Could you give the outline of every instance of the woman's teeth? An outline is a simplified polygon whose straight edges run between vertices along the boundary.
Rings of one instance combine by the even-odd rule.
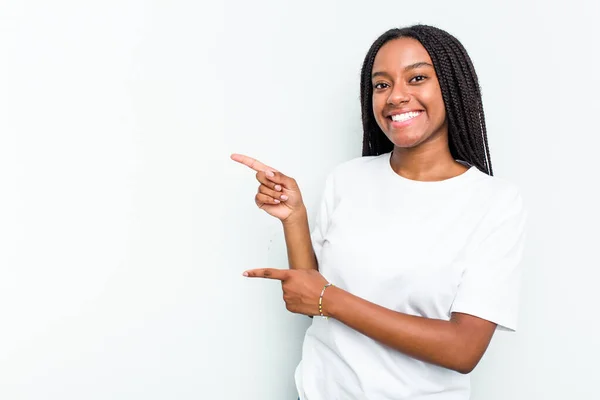
[[[408,112],[406,113],[394,115],[391,116],[391,119],[396,122],[402,122],[413,118],[419,115],[420,115],[421,112]]]

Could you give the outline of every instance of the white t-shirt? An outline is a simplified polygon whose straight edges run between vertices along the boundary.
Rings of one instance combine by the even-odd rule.
[[[327,178],[322,202],[312,234],[312,240],[320,271],[327,280],[340,288],[371,302],[399,312],[436,319],[449,320],[452,312],[466,313],[497,323],[498,329],[511,330],[516,329],[520,273],[518,267],[522,252],[526,214],[521,198],[515,186],[497,177],[491,177],[473,167],[460,175],[443,181],[429,182],[410,180],[395,173],[390,164],[390,153],[379,156],[357,158],[339,165]],[[470,392],[470,376],[415,359],[373,340],[332,318],[315,317],[305,336],[302,357],[295,376],[301,400],[468,400]]]

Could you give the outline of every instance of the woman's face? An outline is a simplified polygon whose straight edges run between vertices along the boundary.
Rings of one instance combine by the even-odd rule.
[[[373,110],[375,118],[379,126],[388,138],[396,147],[405,148],[412,148],[447,134],[447,126],[445,109],[438,80],[430,57],[427,51],[417,40],[410,38],[398,38],[390,41],[383,45],[376,55],[372,71],[373,103]]]

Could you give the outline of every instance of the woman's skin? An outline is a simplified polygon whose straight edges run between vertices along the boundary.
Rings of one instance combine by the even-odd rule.
[[[372,72],[373,96],[373,113],[379,126],[394,146],[391,164],[396,173],[410,179],[424,181],[438,181],[453,177],[466,171],[466,167],[454,160],[450,152],[448,142],[448,129],[444,104],[438,80],[429,55],[425,49],[417,40],[410,38],[401,38],[387,42],[377,53]],[[419,112],[419,116],[404,122],[393,122],[388,116],[410,111]]]
[[[421,181],[437,181],[451,178],[466,172],[466,167],[454,160],[448,147],[448,129],[444,105],[437,77],[428,53],[418,41],[410,38],[399,38],[386,43],[377,53],[372,71],[373,97],[373,112],[380,128],[395,146],[390,163],[395,172],[406,178]],[[478,363],[488,346],[496,327],[494,323],[464,313],[453,313],[448,321],[409,315],[388,309],[358,297],[335,286],[326,289],[323,299],[324,315],[332,317],[367,336],[414,358],[463,373],[469,373]],[[313,316],[319,315],[318,305],[320,294],[327,281],[318,271],[317,261],[311,243],[307,215],[296,181],[248,156],[233,154],[232,159],[254,169],[260,185],[255,199],[257,206],[282,221],[290,266],[290,270],[256,269],[244,272],[244,276],[281,280],[286,309],[292,312]],[[407,113],[415,118],[399,122],[392,121],[390,115]]]

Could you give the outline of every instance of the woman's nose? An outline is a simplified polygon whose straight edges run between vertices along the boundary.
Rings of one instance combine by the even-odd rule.
[[[401,104],[406,103],[410,100],[410,96],[407,91],[405,87],[398,85],[396,85],[391,92],[387,102],[388,104],[396,106]]]

